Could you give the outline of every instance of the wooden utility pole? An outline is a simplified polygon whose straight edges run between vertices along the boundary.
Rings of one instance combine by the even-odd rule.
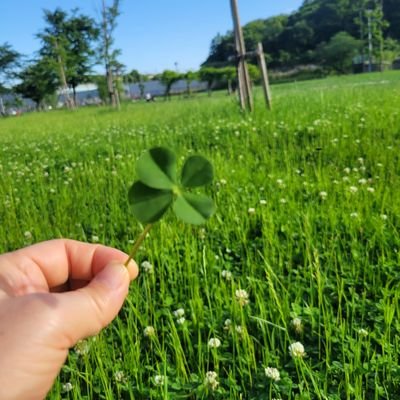
[[[262,44],[260,41],[258,44],[256,54],[257,52],[257,57],[260,70],[261,71],[262,83],[266,104],[269,109],[272,109],[272,98],[270,89],[268,76],[266,63],[265,61],[265,57]]]
[[[238,86],[239,95],[240,103],[242,110],[253,111],[253,101],[251,88],[251,84],[249,74],[247,66],[245,59],[246,53],[242,30],[240,23],[238,9],[237,0],[231,0],[231,7],[234,26],[235,38],[235,45],[237,56],[237,64]]]

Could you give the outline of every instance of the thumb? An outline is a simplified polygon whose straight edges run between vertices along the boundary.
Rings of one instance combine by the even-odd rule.
[[[123,304],[124,300],[128,293],[130,279],[128,269],[123,265],[119,263],[110,263],[94,277],[90,283],[85,287],[78,290],[60,294],[58,296],[57,311],[59,318],[59,332],[67,338],[67,347],[72,347],[78,341],[83,338],[97,334],[100,330],[106,326],[115,318]]]

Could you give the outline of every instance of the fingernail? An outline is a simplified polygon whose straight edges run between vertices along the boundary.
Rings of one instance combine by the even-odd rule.
[[[110,263],[96,276],[103,284],[107,286],[112,290],[118,289],[125,282],[128,274],[127,268],[122,264],[118,263]]]
[[[134,280],[137,276],[139,272],[139,270],[138,266],[134,260],[131,260],[128,265],[127,269],[128,269],[131,281],[132,280]]]

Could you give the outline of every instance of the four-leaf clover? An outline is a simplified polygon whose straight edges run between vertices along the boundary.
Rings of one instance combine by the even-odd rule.
[[[129,190],[129,200],[134,214],[141,223],[151,224],[159,220],[172,204],[175,215],[185,222],[193,224],[200,224],[206,221],[214,211],[213,201],[205,195],[191,192],[190,189],[199,187],[211,183],[213,178],[213,169],[211,163],[203,157],[198,155],[190,156],[184,164],[179,181],[177,177],[176,155],[167,148],[157,147],[149,150],[141,156],[137,163],[137,171],[138,179]]]

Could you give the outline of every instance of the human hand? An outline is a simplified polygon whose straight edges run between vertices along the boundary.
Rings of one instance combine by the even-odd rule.
[[[41,243],[12,252],[0,255],[0,400],[23,399],[43,399],[47,394],[66,359],[69,348],[75,345],[79,340],[96,334],[113,320],[121,308],[128,291],[130,280],[135,279],[138,273],[137,266],[132,260],[127,268],[122,265],[127,258],[125,253],[109,247],[84,243],[71,240],[60,239]]]

